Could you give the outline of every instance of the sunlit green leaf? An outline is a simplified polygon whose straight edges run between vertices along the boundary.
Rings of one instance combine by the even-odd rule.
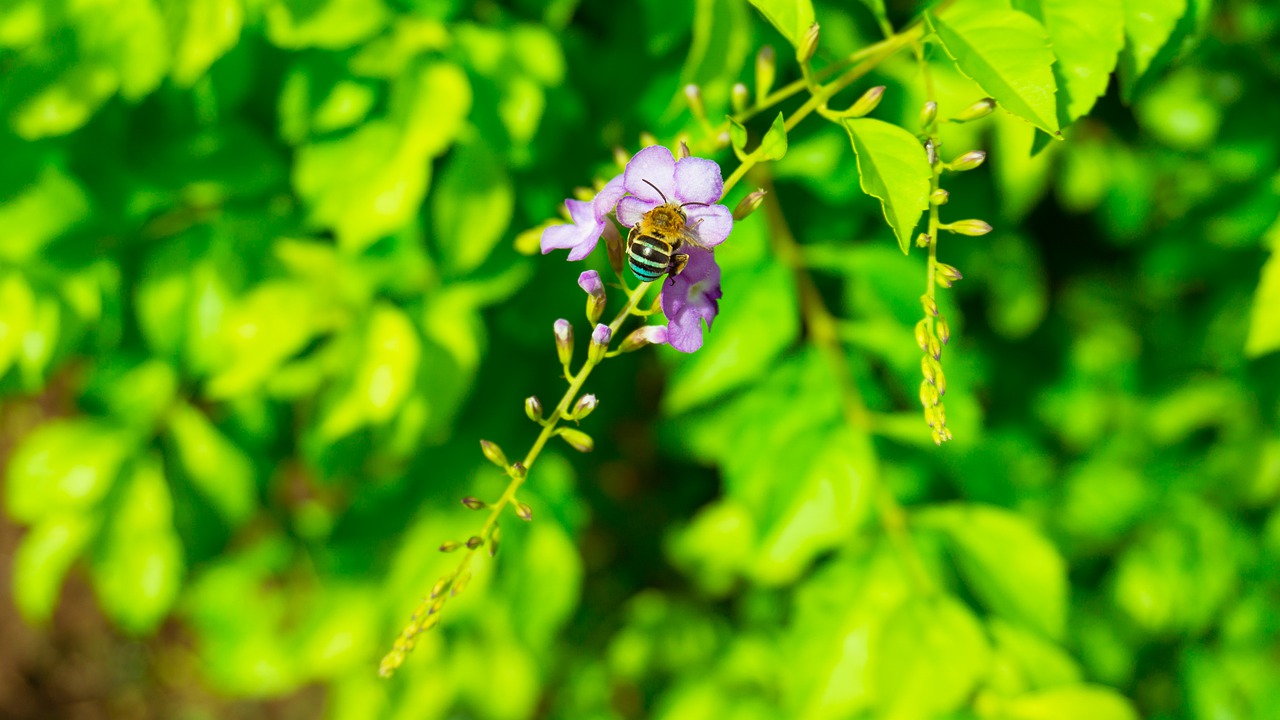
[[[74,419],[43,424],[25,438],[9,459],[5,486],[7,511],[15,519],[29,524],[62,511],[84,511],[96,505],[110,489],[122,464],[134,449],[128,435],[106,424],[87,419]]]
[[[378,32],[389,21],[389,14],[383,0],[271,0],[266,7],[267,34],[274,44],[286,48],[316,47],[330,49],[338,49],[350,47]]]
[[[1248,335],[1245,346],[1245,353],[1251,357],[1257,357],[1280,349],[1280,248],[1277,248],[1270,256],[1263,266],[1261,276],[1254,294],[1253,305]]]
[[[787,152],[787,135],[783,114],[779,113],[761,141],[760,145],[755,152],[760,160],[781,160]]]
[[[251,515],[257,504],[257,494],[252,463],[244,452],[225,436],[197,409],[181,403],[170,412],[168,430],[176,446],[177,453],[188,478],[213,504],[220,514],[231,524],[241,523]]]
[[[926,152],[919,141],[909,132],[900,127],[876,119],[863,118],[846,120],[844,124],[857,155],[861,186],[864,192],[880,200],[885,219],[893,230],[902,253],[907,253],[914,239],[913,233],[922,213],[927,209],[932,173]]]
[[[1052,638],[1061,638],[1065,630],[1068,587],[1065,564],[1057,549],[1021,516],[998,508],[973,505],[959,505],[923,511],[917,518],[918,526],[942,529],[967,584],[992,611],[1015,622],[1022,623]]]
[[[90,210],[88,198],[80,185],[73,177],[54,166],[46,166],[32,184],[17,196],[0,202],[0,226],[7,228],[5,239],[0,245],[0,258],[16,263],[21,263],[36,254],[47,244],[85,219]]]
[[[794,46],[798,47],[815,20],[814,10],[811,0],[750,0],[751,4]]]
[[[432,198],[433,222],[437,242],[447,267],[460,273],[468,272],[482,264],[502,238],[510,222],[514,205],[514,190],[506,169],[499,158],[483,140],[474,138],[455,149],[445,164]]]
[[[47,518],[39,522],[24,536],[13,557],[13,589],[15,605],[27,622],[40,623],[47,622],[56,606],[61,585],[72,564],[89,542],[95,529],[95,521],[90,514],[72,513]]]
[[[938,16],[930,16],[932,24],[948,53],[966,76],[972,79],[1005,109],[1048,133],[1058,133],[1059,127],[1055,98],[1056,86],[1051,65],[1055,62],[1044,27],[1032,17],[1019,11],[969,3],[974,7],[965,6]]]
[[[1057,86],[1058,120],[1065,125],[1088,113],[1100,95],[1105,93],[1111,73],[1116,66],[1124,40],[1125,21],[1123,4],[1109,0],[1014,0],[1014,7],[1042,23],[1048,35],[1056,60],[1052,69]]]
[[[1188,8],[1187,0],[1122,0],[1126,45],[1120,61],[1120,77],[1127,96],[1142,78]]]
[[[1092,685],[1069,685],[1020,696],[1007,701],[1001,704],[1001,717],[1010,720],[1076,720],[1083,718],[1102,720],[1138,720],[1139,716],[1130,701],[1113,689]]]
[[[964,703],[984,673],[989,660],[990,650],[980,625],[969,609],[956,599],[948,596],[908,598],[887,620],[871,650],[875,662],[873,679],[877,705],[883,717],[897,720],[924,719],[957,709]]]
[[[203,76],[213,63],[238,43],[244,19],[244,10],[241,0],[162,0],[171,37],[174,42],[174,55],[171,75],[175,83],[182,86],[190,86]]]
[[[414,386],[421,350],[421,341],[417,330],[400,309],[381,303],[374,308],[364,332],[362,352],[349,388],[325,415],[319,431],[327,439],[338,438],[365,424],[381,424],[387,422],[400,407]]]

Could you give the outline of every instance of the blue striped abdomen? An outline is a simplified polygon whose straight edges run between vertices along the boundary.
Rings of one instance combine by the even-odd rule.
[[[648,236],[641,236],[632,238],[628,248],[628,263],[634,275],[643,282],[653,282],[669,271],[670,263],[670,255],[668,251],[669,246]]]

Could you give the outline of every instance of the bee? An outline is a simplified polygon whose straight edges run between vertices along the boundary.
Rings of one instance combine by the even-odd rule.
[[[632,228],[627,236],[627,247],[628,263],[634,275],[643,282],[657,281],[665,273],[672,279],[683,271],[689,259],[688,254],[678,252],[685,244],[710,250],[699,242],[693,232],[697,224],[689,225],[687,216],[683,208],[689,205],[707,206],[707,203],[689,202],[678,205],[667,200],[664,194],[651,182],[643,180],[662,197],[663,203],[646,212]]]

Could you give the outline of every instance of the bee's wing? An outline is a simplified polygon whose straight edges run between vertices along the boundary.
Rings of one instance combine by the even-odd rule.
[[[707,246],[700,241],[695,231],[697,223],[693,223],[682,228],[681,233],[681,239],[683,242],[698,248],[713,252],[713,248]]]

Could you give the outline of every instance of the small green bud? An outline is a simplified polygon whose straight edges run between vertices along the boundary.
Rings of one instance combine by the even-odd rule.
[[[947,387],[945,375],[942,370],[940,365],[938,365],[933,382],[937,388],[940,396],[945,395]]]
[[[941,344],[935,335],[927,338],[927,345],[926,352],[936,360],[940,358],[942,350],[941,349]]]
[[[742,83],[735,83],[731,92],[731,105],[735,113],[742,113],[748,108],[750,101],[750,92],[746,85]]]
[[[945,280],[944,287],[950,287],[952,283],[964,278],[961,272],[956,268],[947,264],[939,263],[936,266],[936,272],[941,285]]]
[[[932,428],[938,427],[939,423],[937,417],[937,413],[939,406],[931,406],[924,409],[924,415],[927,425]]]
[[[484,456],[493,463],[501,468],[506,469],[508,465],[507,459],[501,448],[494,443],[482,439],[480,443]]]
[[[518,517],[522,520],[528,522],[532,520],[532,509],[528,504],[521,502],[516,502],[515,511]]]
[[[559,431],[560,436],[572,447],[580,452],[591,452],[594,448],[594,442],[592,438],[584,432],[570,428],[564,428]]]
[[[936,316],[939,314],[938,308],[935,299],[927,294],[921,296],[921,301],[924,311],[927,315]]]
[[[596,323],[603,314],[607,303],[607,296],[603,282],[595,270],[588,270],[581,273],[578,280],[578,285],[587,294],[586,313],[589,323]]]
[[[586,394],[579,399],[571,412],[570,417],[575,420],[580,420],[585,418],[594,411],[598,405],[597,397],[593,394]]]
[[[738,221],[743,220],[752,214],[762,205],[763,199],[766,193],[765,189],[757,189],[744,197],[737,205],[733,213],[733,220]]]
[[[592,334],[588,352],[588,361],[594,364],[601,362],[604,358],[612,338],[612,330],[609,326],[602,324],[597,324]]]
[[[430,594],[430,599],[435,599],[443,593],[448,588],[451,583],[451,579],[448,577],[441,577],[433,587]]]
[[[969,219],[954,222],[942,227],[952,232],[968,236],[982,236],[992,231],[993,227],[984,221],[975,219]]]
[[[646,325],[631,332],[620,345],[619,352],[631,352],[651,344],[655,345],[666,344],[668,337],[667,325]]]
[[[755,65],[755,80],[757,103],[761,102],[769,95],[776,77],[776,54],[772,46],[765,45],[758,52]]]
[[[450,595],[451,597],[455,597],[464,590],[472,576],[471,572],[467,571],[455,581],[451,590]]]
[[[949,191],[940,188],[930,193],[929,200],[932,205],[937,206],[945,205],[949,199]]]
[[[930,408],[938,404],[940,398],[936,387],[925,379],[921,382],[919,394],[921,403],[924,408]]]
[[[509,469],[509,475],[516,479],[524,479],[527,475],[527,468],[522,462],[519,461],[512,463]]]
[[[932,438],[936,445],[940,446],[948,437],[944,437],[943,433],[937,429],[934,429],[931,434]]]
[[[941,342],[945,345],[949,342],[950,334],[949,324],[944,317],[939,316],[935,320],[935,330]]]
[[[921,364],[922,374],[925,380],[936,385],[935,381],[940,367],[937,361],[931,357],[926,355],[922,359]]]
[[[797,53],[797,61],[803,65],[809,63],[816,53],[820,37],[820,27],[818,23],[814,23],[810,27],[803,38],[799,46]]]
[[[937,419],[937,424],[939,428],[946,427],[946,413],[944,404],[938,404],[935,409],[935,415]]]
[[[461,547],[460,543],[453,541],[446,541],[440,545],[439,552],[450,553],[455,551]]]
[[[925,103],[920,112],[920,125],[923,129],[927,129],[935,122],[937,115],[937,103],[931,100]]]
[[[535,396],[531,396],[525,399],[525,411],[527,416],[531,421],[540,423],[543,418],[543,408],[539,399]]]
[[[877,107],[881,100],[886,86],[875,86],[866,91],[858,100],[845,111],[839,114],[843,117],[858,118],[868,115]]]
[[[470,496],[462,498],[461,503],[470,510],[479,510],[487,507],[487,503],[477,498]]]
[[[987,155],[985,151],[975,150],[966,153],[957,158],[948,165],[949,169],[954,172],[962,172],[971,170],[976,168],[983,164]]]
[[[574,344],[574,335],[572,325],[566,319],[557,319],[553,326],[558,357],[562,365],[568,366],[571,362]]]
[[[923,143],[926,150],[927,160],[931,168],[935,167],[938,164],[939,160],[935,145],[932,139],[928,139]]]
[[[927,320],[923,319],[916,324],[914,331],[914,336],[918,346],[922,351],[926,351],[928,347],[930,336],[927,325]]]
[[[932,239],[928,233],[921,232],[923,233],[919,233],[916,239],[916,245],[921,248],[928,247]]]
[[[494,528],[490,535],[489,548],[490,557],[496,556],[501,539],[501,531],[499,527],[494,527]]]
[[[470,549],[475,549],[481,546],[485,541],[479,536],[472,535],[466,542],[466,546]]]
[[[706,116],[705,107],[700,89],[696,84],[687,84],[684,88],[684,93],[688,102],[691,111],[695,117],[700,120],[705,120]]]
[[[973,121],[988,116],[994,109],[996,104],[993,98],[987,97],[975,103],[953,118],[951,122],[961,123]]]

